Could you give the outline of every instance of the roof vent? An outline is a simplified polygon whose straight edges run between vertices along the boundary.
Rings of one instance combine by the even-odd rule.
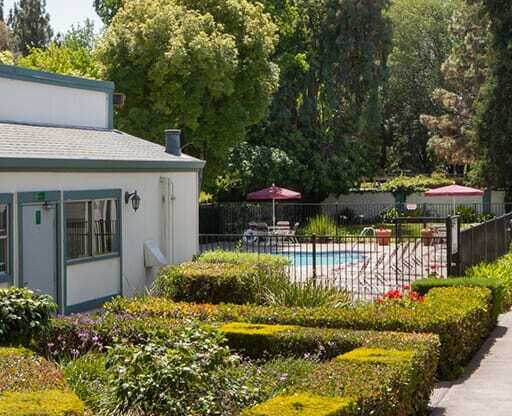
[[[165,131],[166,147],[166,153],[176,156],[181,156],[181,130],[177,129],[169,129]]]

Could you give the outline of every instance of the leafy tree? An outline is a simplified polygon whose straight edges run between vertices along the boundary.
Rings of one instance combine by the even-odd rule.
[[[212,183],[225,163],[228,150],[244,139],[247,127],[258,122],[265,116],[270,96],[277,86],[278,68],[270,60],[276,40],[274,26],[259,4],[253,5],[244,0],[135,0],[129,2],[117,13],[99,47],[99,55],[106,69],[106,77],[114,81],[119,91],[126,94],[126,104],[118,114],[117,125],[122,129],[157,142],[162,142],[164,128],[180,127],[187,142],[187,152],[208,160],[205,179]]]
[[[489,57],[489,21],[482,12],[481,5],[477,4],[461,8],[455,15],[451,26],[451,30],[454,41],[452,52],[442,66],[442,71],[446,81],[447,89],[439,88],[434,90],[433,99],[441,105],[445,111],[441,116],[421,115],[420,120],[433,134],[429,141],[429,146],[434,152],[437,159],[447,165],[458,167],[467,167],[475,161],[476,154],[475,150],[476,132],[476,107],[481,87],[487,78]]]
[[[117,13],[124,3],[124,0],[94,0],[94,5],[96,12],[100,17],[105,25],[109,25],[114,17]]]
[[[4,0],[0,0],[0,21],[4,22]]]
[[[232,149],[228,157],[228,166],[223,176],[217,178],[216,183],[218,189],[217,200],[243,200],[249,192],[269,186],[274,182],[280,186],[291,186],[297,174],[297,163],[293,160],[283,151],[279,149],[265,146],[257,146],[251,145],[246,142],[243,142]]]
[[[9,29],[7,25],[0,19],[0,51],[7,50],[11,48],[12,42],[12,37]]]
[[[98,36],[95,31],[94,22],[90,19],[86,19],[83,24],[72,25],[68,32],[63,35],[59,33],[57,41],[58,44],[63,44],[67,46],[82,48],[88,51],[93,51],[96,45],[98,40]]]
[[[65,44],[59,46],[55,43],[51,43],[47,49],[31,49],[29,54],[18,58],[16,64],[23,67],[76,76],[98,79],[102,78],[99,64],[93,55],[86,49],[78,46],[72,43],[67,45]]]
[[[24,55],[28,54],[31,48],[43,48],[48,45],[53,35],[53,32],[50,25],[50,16],[46,11],[46,0],[20,0],[14,3],[14,7],[10,12],[8,23],[12,31],[16,49]]]
[[[384,0],[365,0],[356,2],[352,0],[267,0],[264,5],[273,16],[279,28],[280,39],[276,54],[281,70],[281,80],[279,89],[273,100],[269,118],[252,130],[249,141],[252,145],[262,145],[279,148],[298,163],[298,172],[291,185],[301,190],[308,200],[320,200],[330,193],[339,193],[351,187],[361,176],[372,175],[378,167],[380,160],[381,89],[386,75],[385,65],[390,43],[390,26],[383,14],[388,2]]]
[[[485,11],[489,15],[492,40],[491,41],[491,56],[489,76],[483,88],[482,98],[479,103],[480,108],[478,123],[478,152],[482,156],[480,176],[487,184],[505,188],[508,192],[512,192],[512,123],[512,107],[509,102],[512,95],[512,54],[511,50],[512,40],[512,8],[510,2],[501,0],[481,0]],[[471,4],[476,1],[468,0]]]
[[[385,154],[385,165],[392,171],[428,172],[433,167],[427,147],[429,137],[428,130],[419,122],[420,114],[438,114],[442,109],[440,104],[431,100],[433,91],[444,86],[444,78],[441,68],[450,53],[452,42],[449,26],[454,12],[463,5],[461,0],[393,0],[387,15],[392,20],[393,30],[392,50],[388,59],[389,79],[385,91],[384,120],[384,139],[387,150]]]

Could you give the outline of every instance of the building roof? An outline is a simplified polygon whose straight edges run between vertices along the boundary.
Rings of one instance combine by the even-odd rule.
[[[204,167],[205,162],[187,155],[175,156],[165,152],[165,147],[116,130],[60,127],[9,123],[0,122],[0,170],[106,170],[140,171],[147,170],[189,170],[200,169]]]

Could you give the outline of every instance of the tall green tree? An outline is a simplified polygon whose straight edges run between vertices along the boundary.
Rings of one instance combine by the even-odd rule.
[[[491,46],[491,56],[489,76],[483,89],[483,97],[480,101],[480,109],[478,125],[478,152],[482,155],[480,176],[486,184],[504,188],[511,194],[512,190],[512,108],[509,101],[512,96],[512,6],[509,1],[497,0],[481,0],[484,8],[489,17],[492,37]]]
[[[456,10],[463,6],[462,0],[393,0],[387,14],[391,20],[393,28],[392,49],[388,62],[389,79],[385,91],[384,120],[384,143],[387,151],[383,152],[386,167],[392,171],[428,172],[434,167],[428,149],[429,131],[419,121],[420,114],[438,115],[442,110],[442,106],[431,99],[433,91],[444,86],[444,78],[441,67],[450,53],[452,46],[450,27],[451,20]]]
[[[276,54],[281,70],[280,87],[273,99],[269,117],[251,131],[249,143],[253,145],[279,148],[298,164],[298,173],[291,179],[291,185],[302,191],[308,200],[321,200],[330,193],[344,192],[363,176],[370,176],[375,173],[380,162],[380,134],[382,99],[381,93],[386,74],[386,62],[390,44],[390,30],[389,21],[382,13],[389,3],[385,0],[290,0],[264,1],[266,9],[271,13],[278,25],[280,39]]]
[[[430,130],[431,134],[428,144],[434,153],[437,160],[447,167],[464,172],[477,160],[478,153],[475,148],[476,140],[476,110],[481,88],[488,76],[490,36],[488,17],[482,12],[481,4],[467,5],[456,12],[450,28],[454,40],[452,50],[449,56],[442,66],[442,71],[445,81],[446,88],[438,88],[434,90],[432,98],[443,107],[444,112],[440,116],[422,115],[419,120]]]
[[[100,17],[104,24],[109,25],[116,14],[123,5],[125,1],[123,0],[94,0],[94,5],[96,12]]]
[[[53,31],[50,25],[50,15],[46,11],[46,0],[18,0],[14,5],[10,12],[8,24],[11,28],[16,49],[24,55],[28,54],[31,48],[43,48],[48,45],[53,35]]]
[[[164,129],[171,127],[181,127],[187,146],[187,152],[207,160],[206,180],[211,184],[226,164],[226,156],[230,148],[243,140],[248,127],[260,121],[266,114],[270,98],[277,85],[279,68],[270,60],[276,40],[275,26],[259,4],[251,4],[245,0],[131,0],[116,15],[99,47],[99,56],[105,67],[106,78],[113,80],[118,90],[126,94],[126,104],[117,116],[117,127],[157,142],[162,142]]]
[[[66,46],[71,46],[77,48],[82,48],[88,51],[93,51],[100,37],[96,34],[94,22],[90,19],[86,19],[82,24],[73,24],[69,30],[63,35],[59,33],[56,40],[57,44],[62,44]]]

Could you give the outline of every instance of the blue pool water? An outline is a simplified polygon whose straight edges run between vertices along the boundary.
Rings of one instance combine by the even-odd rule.
[[[328,252],[316,252],[315,256],[316,258],[316,266],[334,266],[363,261],[365,258],[360,252],[338,251],[330,251]],[[287,252],[273,253],[288,258],[294,266],[313,266],[313,252],[297,251],[291,251]]]

